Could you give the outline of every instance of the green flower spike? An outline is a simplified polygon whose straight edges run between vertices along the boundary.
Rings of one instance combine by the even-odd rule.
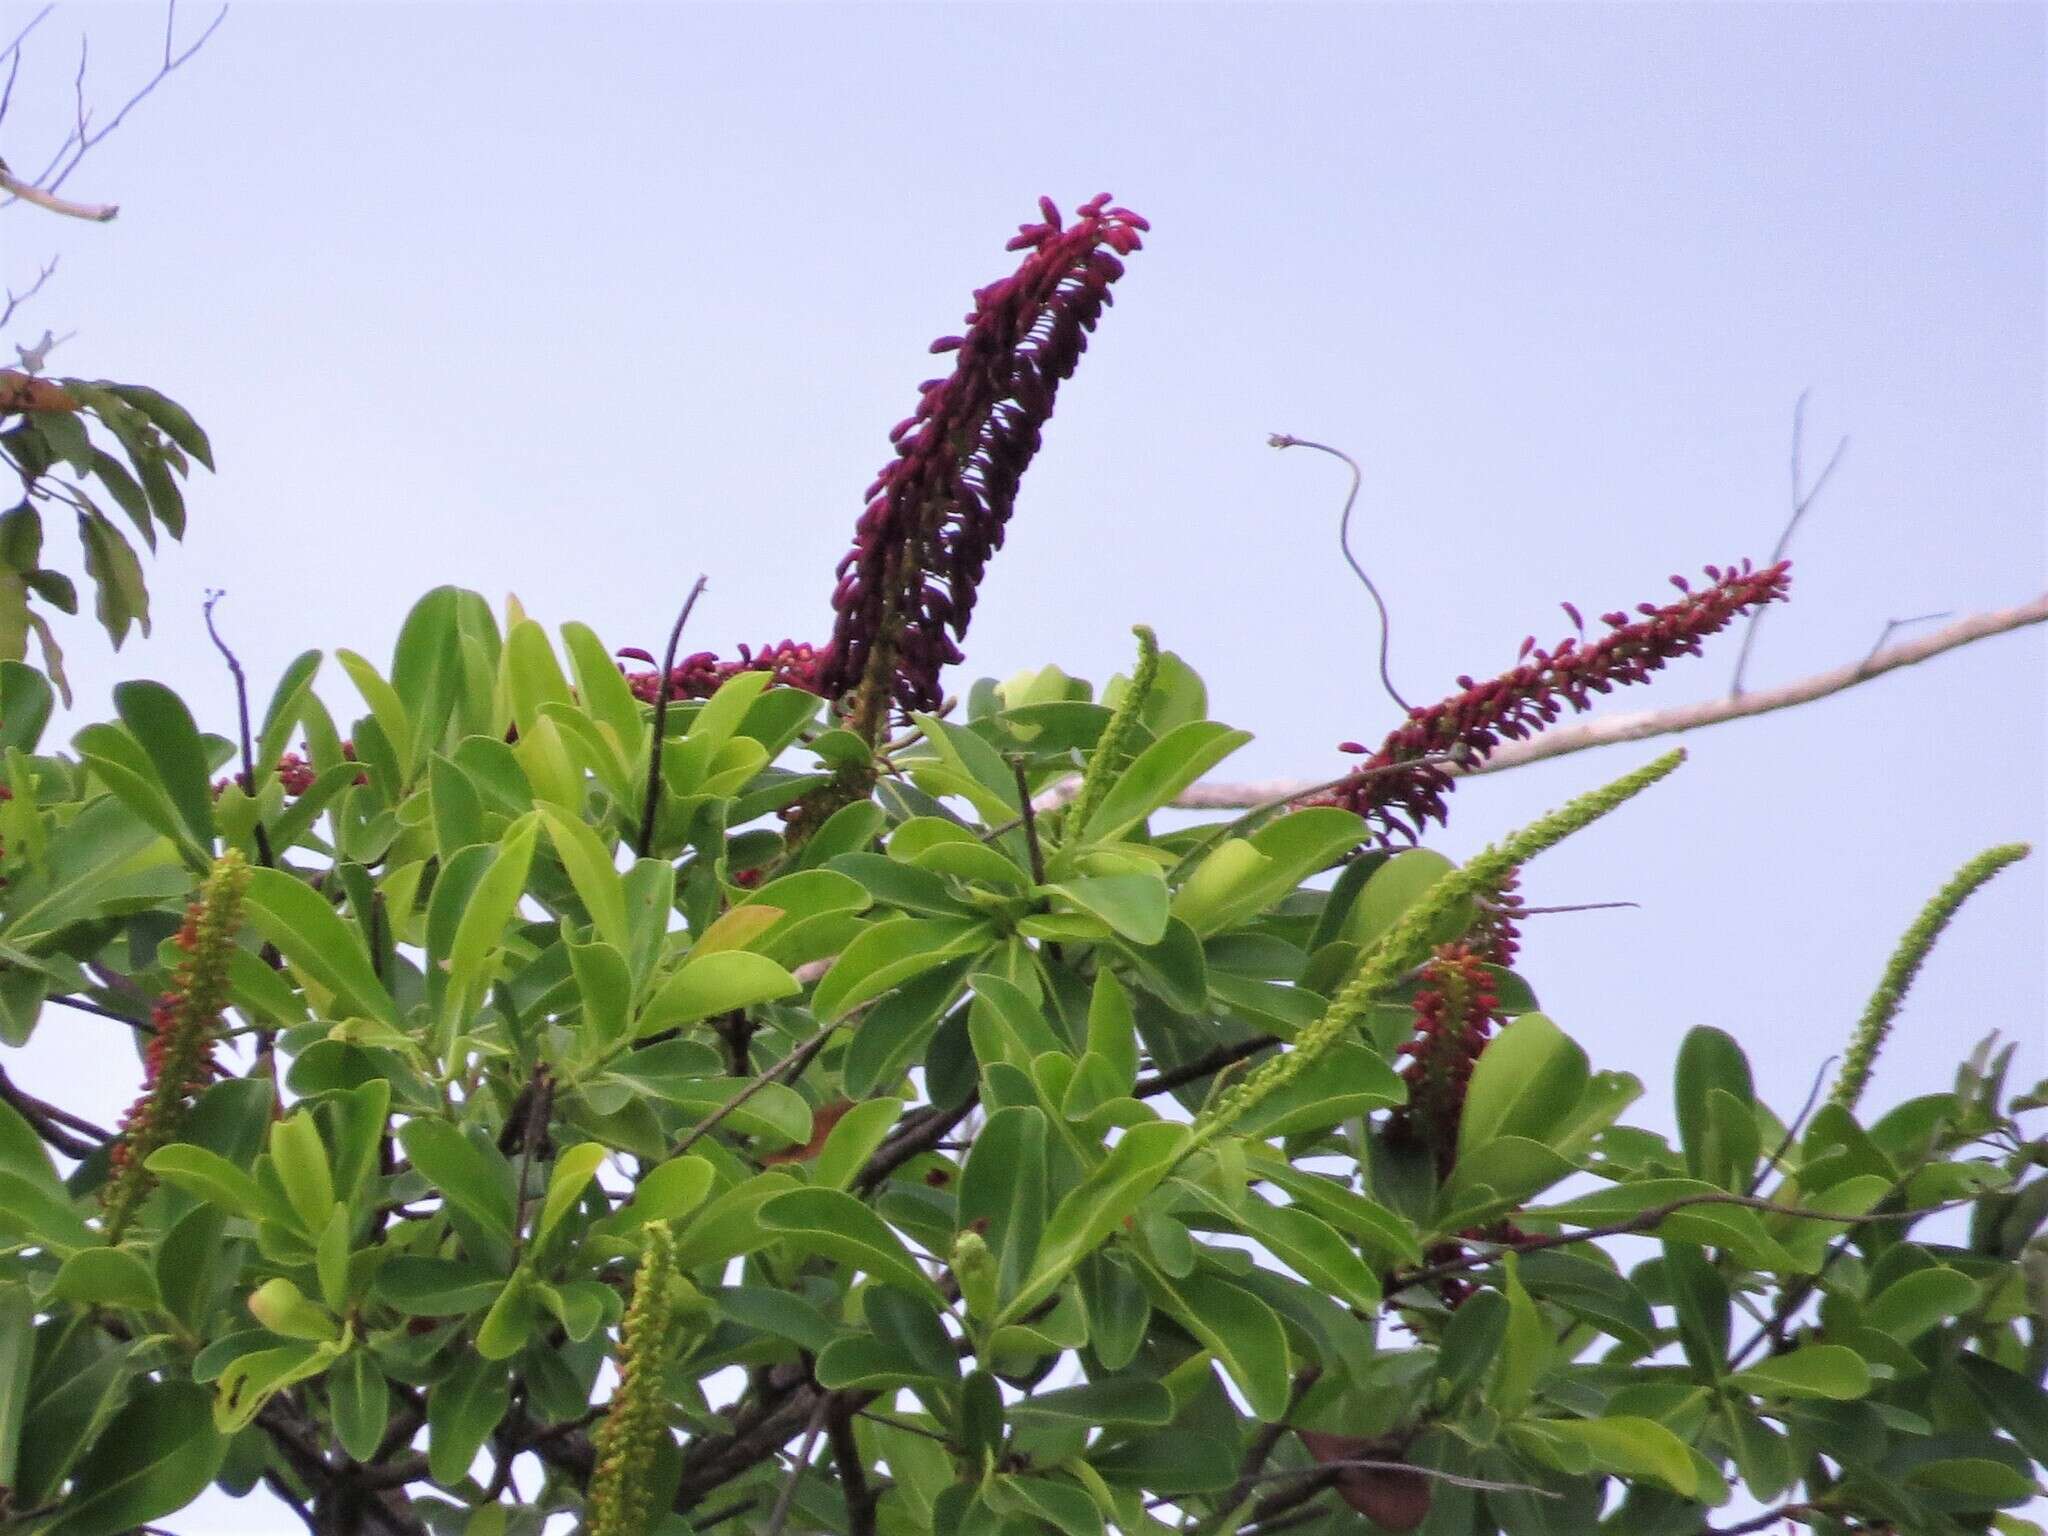
[[[678,1282],[674,1235],[666,1222],[655,1222],[645,1228],[646,1248],[636,1275],[633,1298],[623,1320],[617,1357],[620,1379],[596,1438],[597,1464],[588,1489],[586,1536],[641,1536],[651,1528],[651,1475],[666,1430],[669,1408],[663,1380],[677,1341],[675,1294]]]
[[[1963,904],[2002,869],[2026,857],[2032,851],[2026,843],[1996,846],[1972,858],[1928,903],[1901,938],[1850,1039],[1844,1062],[1830,1095],[1830,1102],[1852,1111],[1863,1092],[1879,1052],[1917,974],[1941,934]]]
[[[1684,759],[1684,751],[1675,751],[1606,786],[1582,796],[1481,853],[1434,884],[1362,958],[1323,1014],[1297,1035],[1290,1050],[1268,1060],[1243,1081],[1220,1096],[1197,1121],[1190,1150],[1208,1142],[1300,1074],[1352,1030],[1369,1005],[1392,990],[1435,951],[1441,919],[1467,898],[1499,889],[1517,867],[1604,816],[1672,772]]]

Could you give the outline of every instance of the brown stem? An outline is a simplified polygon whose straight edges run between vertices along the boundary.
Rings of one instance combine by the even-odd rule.
[[[659,802],[666,717],[676,653],[683,630],[707,583],[707,577],[700,575],[692,587],[675,621],[668,639],[657,684],[653,715],[647,790],[643,806],[642,822],[636,845],[636,855],[643,858],[649,856]]]

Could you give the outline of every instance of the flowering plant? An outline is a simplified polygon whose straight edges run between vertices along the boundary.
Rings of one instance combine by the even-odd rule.
[[[175,1514],[207,1488],[271,1491],[318,1533],[993,1533],[1566,1532],[2022,1532],[2048,1448],[2048,1141],[1988,1042],[1943,1090],[1864,1114],[1868,1071],[1940,926],[2022,848],[1980,855],[1907,934],[1825,1103],[1793,1112],[1762,1103],[1737,1038],[1703,1026],[1676,1045],[1676,1136],[1623,1122],[1642,1084],[1594,1065],[1536,1000],[1516,883],[1522,865],[1658,789],[1680,757],[1660,756],[1458,864],[1421,846],[1456,776],[1787,594],[1785,566],[1709,568],[1707,582],[1421,706],[1333,783],[1204,820],[1172,808],[1249,736],[1211,718],[1200,679],[1142,627],[1133,672],[1099,691],[1052,668],[945,696],[976,595],[1054,404],[1146,223],[1103,197],[1024,226],[1017,271],[983,290],[868,497],[821,642],[658,658],[443,587],[413,608],[386,668],[338,653],[368,712],[337,721],[309,651],[230,740],[152,682],[117,689],[115,718],[48,746],[51,687],[21,660],[0,661],[0,1042],[54,1029],[132,1031],[147,1085],[126,1121],[105,1129],[0,1079],[0,1532],[111,1536]]]

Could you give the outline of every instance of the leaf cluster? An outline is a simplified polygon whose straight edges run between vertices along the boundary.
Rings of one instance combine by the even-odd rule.
[[[112,1242],[95,1202],[110,1156],[50,1157],[50,1121],[16,1095],[0,1117],[0,1531],[102,1536],[174,1513],[208,1485],[283,1493],[321,1530],[528,1533],[601,1518],[589,1490],[626,1485],[662,1531],[912,1533],[1583,1532],[1691,1536],[1776,1504],[1820,1531],[2019,1532],[2048,1447],[2048,1187],[2032,1098],[2008,1098],[2009,1049],[1975,1055],[1953,1086],[1862,1119],[1838,1102],[1803,1117],[1763,1104],[1734,1037],[1698,1028],[1677,1054],[1675,1139],[1621,1121],[1642,1085],[1594,1066],[1513,970],[1488,969],[1500,1027],[1472,1066],[1446,1146],[1402,1133],[1424,976],[1409,970],[1331,1007],[1423,913],[1439,946],[1469,938],[1486,915],[1439,853],[1374,849],[1351,811],[1302,805],[1191,825],[1165,808],[1250,737],[1211,718],[1201,681],[1169,651],[1101,694],[1055,668],[973,688],[960,718],[918,714],[902,739],[869,746],[811,694],[746,672],[654,719],[596,636],[444,587],[413,609],[386,667],[344,650],[334,658],[366,711],[337,720],[313,651],[288,668],[254,734],[255,780],[168,688],[126,684],[111,719],[48,748],[49,686],[19,662],[0,662],[0,1042],[64,1028],[97,1048],[175,974],[177,916],[225,848],[254,863],[228,976],[230,1065],[146,1164],[151,1187]],[[594,1435],[632,1298],[632,1423]],[[874,788],[815,824],[795,813],[855,768]],[[1234,1081],[1291,1056],[1284,1081],[1218,1117]],[[1034,803],[1078,771],[1091,791],[1063,810]]]

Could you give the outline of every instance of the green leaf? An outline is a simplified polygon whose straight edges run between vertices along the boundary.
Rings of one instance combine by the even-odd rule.
[[[29,1402],[36,1341],[34,1299],[26,1286],[14,1281],[0,1282],[0,1488],[16,1488],[21,1435]]]
[[[1451,860],[1431,849],[1413,849],[1400,852],[1371,870],[1347,914],[1338,937],[1359,947],[1361,951],[1370,948],[1432,887],[1456,868]],[[1437,935],[1446,941],[1456,937],[1455,931]]]
[[[971,1145],[960,1180],[958,1218],[963,1230],[985,1220],[987,1246],[996,1259],[998,1297],[1012,1296],[1021,1284],[1036,1253],[1042,1235],[1048,1201],[1047,1162],[1048,1120],[1036,1105],[1013,1105],[993,1111]]]
[[[1968,1310],[1979,1298],[1978,1284],[1956,1269],[1938,1266],[1918,1270],[1893,1282],[1863,1307],[1861,1323],[1908,1344],[1937,1325]]]
[[[804,1249],[840,1261],[872,1277],[939,1304],[939,1293],[893,1231],[863,1203],[842,1191],[826,1189],[796,1189],[769,1199],[759,1210],[760,1224]]]
[[[1551,1134],[1577,1104],[1591,1079],[1584,1052],[1543,1014],[1531,1012],[1513,1019],[1486,1047],[1473,1070],[1459,1126],[1457,1151],[1460,1158],[1498,1136],[1519,1136],[1548,1144]]]
[[[1382,1296],[1378,1278],[1330,1224],[1300,1206],[1274,1206],[1256,1195],[1249,1194],[1234,1206],[1202,1188],[1189,1185],[1203,1201],[1317,1289],[1368,1314],[1376,1310]]]
[[[1131,1127],[1099,1166],[1063,1198],[1046,1223],[1029,1276],[1004,1308],[999,1322],[1013,1322],[1055,1290],[1082,1258],[1102,1245],[1147,1194],[1158,1185],[1187,1149],[1189,1127],[1172,1122],[1152,1122]]]
[[[1262,1300],[1205,1267],[1182,1279],[1174,1280],[1150,1264],[1139,1267],[1156,1304],[1170,1314],[1214,1355],[1243,1395],[1254,1416],[1271,1423],[1285,1416],[1290,1396],[1291,1359],[1286,1334],[1276,1314]]]
[[[1150,874],[1126,874],[1074,879],[1045,886],[1044,890],[1106,923],[1114,932],[1136,944],[1151,946],[1164,938],[1169,918],[1169,898],[1165,880]]]
[[[327,1382],[336,1434],[348,1456],[359,1462],[371,1462],[384,1435],[388,1420],[390,1396],[384,1375],[367,1349],[350,1350],[328,1373]]]
[[[142,1259],[126,1249],[100,1247],[79,1250],[64,1261],[51,1288],[55,1298],[90,1306],[117,1306],[149,1311],[162,1310],[162,1299],[153,1273]]]
[[[1736,1170],[1725,1133],[1718,1134],[1712,1095],[1717,1091],[1728,1094],[1744,1108],[1755,1105],[1754,1090],[1748,1063],[1736,1040],[1721,1030],[1702,1026],[1689,1031],[1680,1048],[1675,1069],[1675,1107],[1689,1174],[1730,1189],[1745,1187],[1750,1168]],[[1724,1109],[1718,1118],[1725,1125],[1728,1115]],[[1753,1117],[1750,1122],[1751,1140],[1755,1140]]]
[[[905,1101],[891,1096],[863,1101],[844,1113],[832,1129],[812,1165],[811,1180],[815,1187],[845,1189],[897,1124]]]
[[[1764,1398],[1853,1400],[1869,1393],[1872,1384],[1867,1365],[1855,1351],[1841,1345],[1808,1345],[1765,1360],[1728,1377],[1729,1384]]]
[[[273,1125],[268,1142],[273,1167],[304,1233],[315,1238],[327,1224],[335,1202],[332,1175],[326,1149],[310,1112],[303,1110]]]
[[[275,1277],[261,1284],[248,1298],[248,1311],[268,1330],[283,1337],[312,1342],[329,1342],[338,1338],[341,1331],[330,1314],[309,1299],[287,1278]]]
[[[1010,1405],[1009,1415],[1021,1424],[1133,1427],[1162,1426],[1171,1422],[1174,1412],[1173,1396],[1160,1382],[1140,1377],[1110,1377],[1025,1398]]]
[[[1564,1471],[1584,1471],[1588,1466],[1627,1479],[1647,1478],[1688,1499],[1700,1493],[1698,1468],[1685,1444],[1666,1426],[1644,1417],[1616,1416],[1588,1420],[1525,1419],[1509,1426],[1509,1434],[1524,1448]]]
[[[106,391],[131,405],[176,444],[209,470],[215,469],[210,443],[206,435],[184,408],[151,387],[132,384],[106,384]]]
[[[630,1200],[605,1221],[628,1230],[650,1222],[670,1220],[687,1215],[702,1203],[715,1178],[713,1166],[701,1156],[683,1155],[659,1164],[640,1179]]]
[[[108,1536],[183,1510],[213,1480],[227,1446],[211,1420],[205,1389],[186,1381],[145,1382],[101,1434],[74,1472],[74,1492],[51,1525],[42,1528],[50,1536]]]
[[[502,1274],[478,1264],[452,1259],[399,1254],[386,1259],[378,1268],[371,1290],[378,1300],[409,1316],[453,1316],[474,1312],[493,1301],[505,1282]]]
[[[413,761],[413,736],[406,709],[397,692],[364,657],[348,649],[338,649],[335,656],[369,707],[373,718],[389,743],[401,767]],[[395,797],[400,786],[382,786]]]
[[[631,947],[631,937],[623,880],[603,842],[586,823],[568,817],[552,807],[542,806],[538,810],[558,855],[594,925],[598,937],[624,954]]]
[[[77,525],[87,571],[96,584],[95,613],[118,650],[131,626],[138,626],[146,637],[150,631],[148,594],[140,563],[131,545],[105,517],[96,511],[79,513]]]
[[[506,1367],[470,1353],[457,1361],[453,1369],[431,1388],[428,1399],[428,1457],[431,1479],[445,1487],[457,1486],[466,1477],[484,1443],[510,1406],[510,1395]]]
[[[1211,721],[1191,721],[1172,730],[1146,748],[1118,777],[1085,827],[1076,829],[1077,842],[1097,843],[1113,840],[1166,804],[1213,767],[1252,739],[1251,734]]]
[[[874,925],[862,931],[845,949],[815,989],[811,1006],[822,1024],[840,1020],[863,1003],[948,960],[984,949],[996,935],[992,923],[963,919],[924,919],[902,918]]]
[[[1549,1361],[1553,1347],[1551,1336],[1540,1312],[1521,1282],[1515,1253],[1509,1252],[1503,1259],[1504,1270],[1502,1292],[1507,1302],[1507,1322],[1501,1349],[1499,1367],[1487,1402],[1505,1418],[1511,1419],[1522,1413],[1529,1403],[1535,1385]]]
[[[538,830],[538,820],[522,820],[507,830],[492,864],[477,881],[459,921],[445,960],[450,981],[443,1003],[443,1020],[457,1017],[485,993],[495,967],[492,963],[506,928],[523,896]]]
[[[607,1149],[597,1142],[581,1142],[562,1151],[555,1162],[534,1233],[534,1246],[543,1243],[580,1198],[606,1156]]]
[[[159,682],[137,681],[117,685],[113,691],[117,712],[135,739],[145,745],[153,768],[186,829],[201,849],[210,848],[214,838],[213,799],[207,755],[189,710],[178,696]]]
[[[492,1361],[507,1359],[525,1346],[539,1317],[537,1301],[529,1274],[523,1269],[505,1283],[476,1333],[475,1348],[478,1354]]]
[[[421,1116],[408,1121],[397,1133],[409,1159],[451,1205],[464,1212],[494,1235],[509,1242],[512,1236],[514,1200],[509,1166],[499,1154],[487,1155],[449,1121]]]
[[[245,904],[250,925],[310,979],[335,997],[335,1015],[365,1015],[396,1029],[400,1023],[396,1005],[377,977],[368,955],[354,929],[338,915],[327,901],[299,878],[280,870],[259,868],[250,872]]]
[[[744,950],[722,950],[689,959],[657,989],[640,1016],[635,1032],[642,1035],[791,996],[801,991],[801,985],[785,968],[759,954]]]

